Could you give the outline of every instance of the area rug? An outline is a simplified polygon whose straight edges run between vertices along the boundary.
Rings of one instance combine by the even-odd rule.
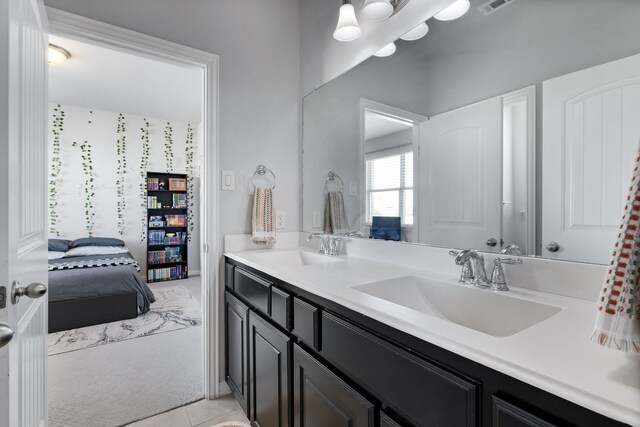
[[[97,346],[150,335],[167,332],[202,324],[202,311],[200,305],[184,287],[171,287],[164,289],[158,289],[154,291],[156,302],[151,305],[150,311],[137,317],[137,318],[53,333],[48,335],[48,344],[49,356],[53,355]]]

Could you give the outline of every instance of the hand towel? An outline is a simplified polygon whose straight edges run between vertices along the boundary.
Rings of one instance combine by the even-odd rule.
[[[596,326],[591,338],[602,346],[622,351],[640,353],[640,288],[639,284],[640,276],[640,147],[634,166],[630,188],[616,242],[614,246],[613,255],[597,307]]]
[[[328,234],[344,234],[348,232],[348,226],[347,222],[343,194],[340,190],[337,192],[329,192],[326,197],[325,201],[324,222],[324,232]]]
[[[252,238],[255,243],[265,243],[270,245],[274,244],[276,240],[275,219],[272,188],[258,188],[256,187],[254,191],[252,213]]]

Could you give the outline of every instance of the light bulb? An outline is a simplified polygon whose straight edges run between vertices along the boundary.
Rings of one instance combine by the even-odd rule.
[[[394,9],[389,0],[365,0],[365,2],[361,14],[363,18],[369,21],[375,22],[384,20],[390,17],[393,13]]]
[[[396,45],[393,41],[385,46],[374,53],[374,56],[379,57],[387,57],[395,53],[396,49]]]
[[[462,16],[469,10],[470,6],[469,0],[457,0],[435,15],[434,18],[441,21],[448,21],[456,19]]]
[[[417,40],[423,37],[428,33],[429,29],[428,25],[424,22],[422,22],[399,38],[403,40],[408,41],[412,41]]]
[[[71,57],[70,53],[63,48],[54,44],[50,43],[48,49],[48,63],[54,65],[58,65],[63,63]]]
[[[337,40],[343,42],[352,41],[360,37],[362,31],[356,19],[354,7],[350,2],[346,2],[340,7],[338,23],[332,36]]]

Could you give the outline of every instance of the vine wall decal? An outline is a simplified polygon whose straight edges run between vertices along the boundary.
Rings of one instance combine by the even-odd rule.
[[[149,129],[150,125],[147,119],[144,117],[144,126],[140,129],[141,133],[142,151],[141,155],[140,172],[141,181],[140,186],[140,195],[142,212],[141,215],[141,230],[140,243],[144,242],[146,238],[147,226],[147,180],[146,182],[150,156]]]
[[[117,226],[119,235],[124,235],[126,230],[126,224],[124,216],[126,207],[125,184],[127,170],[126,149],[126,132],[125,119],[124,115],[120,113],[118,116],[116,152],[117,156],[116,182],[117,204]]]
[[[165,142],[165,150],[166,172],[173,172],[173,161],[174,157],[173,150],[173,129],[169,122],[167,122],[165,128],[164,132]]]
[[[86,141],[79,145],[75,140],[72,144],[73,147],[79,147],[81,151],[82,169],[85,177],[83,186],[85,195],[84,201],[85,217],[85,224],[86,230],[89,236],[93,236],[93,231],[95,215],[93,200],[95,195],[94,190],[94,181],[93,168],[92,149],[91,145]]]
[[[185,146],[186,164],[186,169],[188,188],[187,187],[188,195],[188,224],[189,228],[188,237],[188,241],[191,242],[192,237],[192,233],[194,229],[194,185],[194,130],[189,123],[187,126],[187,133]]]
[[[64,123],[65,113],[62,108],[58,103],[54,109],[52,129],[53,136],[52,145],[52,155],[50,163],[49,198],[50,234],[59,237],[60,235],[58,224],[59,219],[57,210],[59,197],[58,189],[57,187],[60,182],[60,178],[62,163],[60,152],[60,136],[64,129]]]

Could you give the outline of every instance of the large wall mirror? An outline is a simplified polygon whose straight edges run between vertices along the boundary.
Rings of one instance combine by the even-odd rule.
[[[516,0],[490,14],[484,15],[476,10],[486,2],[471,0],[472,7],[464,17],[452,22],[427,21],[430,30],[426,37],[415,41],[397,41],[397,53],[386,58],[372,57],[303,98],[303,230],[315,232],[357,232],[363,236],[458,248],[469,248],[602,264],[608,262],[640,137],[640,12],[640,2],[633,0]],[[332,214],[343,205],[345,215],[336,222]]]

